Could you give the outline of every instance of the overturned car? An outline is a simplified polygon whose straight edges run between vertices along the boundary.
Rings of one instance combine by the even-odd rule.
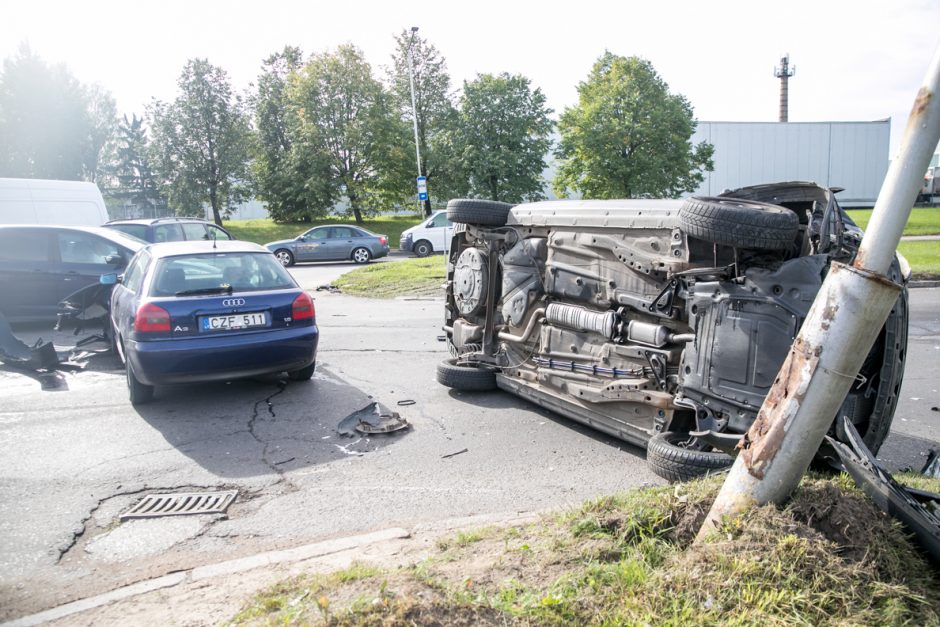
[[[481,391],[498,387],[623,440],[646,447],[650,469],[668,480],[684,480],[729,466],[738,441],[753,421],[833,261],[851,262],[863,234],[836,202],[837,188],[827,189],[812,183],[796,182],[747,187],[712,197],[666,200],[549,201],[514,206],[482,200],[452,200],[447,215],[456,225],[449,256],[445,327],[452,357],[437,366],[437,381],[455,389]],[[889,431],[903,374],[908,324],[907,293],[904,289],[838,415],[852,422],[871,451],[877,451]],[[899,256],[891,268],[891,280],[905,284],[911,271]],[[839,419],[830,432],[838,440],[846,439]]]

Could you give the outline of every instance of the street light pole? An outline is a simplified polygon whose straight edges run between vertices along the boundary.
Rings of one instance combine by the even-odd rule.
[[[414,82],[413,51],[414,39],[419,27],[413,26],[411,29],[411,36],[408,48],[409,77],[413,116],[413,122],[415,142],[417,170],[418,177],[423,176],[422,171],[419,141],[418,120],[418,116],[416,106],[416,102]],[[430,202],[425,200],[425,211],[426,215],[430,216]],[[419,209],[422,201],[419,200]]]

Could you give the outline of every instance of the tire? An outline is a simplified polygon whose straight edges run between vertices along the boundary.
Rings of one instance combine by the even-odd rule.
[[[289,250],[285,249],[277,249],[274,254],[283,267],[288,267],[294,265],[295,261],[293,254]]]
[[[288,372],[289,380],[298,382],[309,381],[314,373],[316,364],[314,362],[308,366],[298,370]]]
[[[656,435],[649,440],[647,448],[647,461],[650,468],[657,475],[671,482],[686,481],[712,474],[731,466],[734,460],[731,456],[721,452],[714,452],[691,450],[682,447],[678,444],[690,437],[686,434],[669,432],[664,432]]]
[[[463,391],[488,391],[496,388],[496,373],[492,369],[467,365],[458,365],[455,359],[448,359],[438,364],[436,375],[438,383],[450,388]]]
[[[506,203],[486,200],[468,199],[451,199],[447,205],[447,217],[451,222],[487,226],[502,226],[506,224],[509,212],[513,205]]]
[[[429,241],[425,240],[421,240],[414,244],[413,249],[412,249],[416,256],[421,258],[429,256],[433,251],[433,247]]]
[[[372,256],[371,252],[366,248],[361,247],[354,249],[351,255],[351,259],[358,264],[363,264],[367,263],[371,260]]]
[[[134,406],[148,403],[153,400],[154,390],[153,386],[145,385],[138,380],[133,372],[130,360],[125,360],[126,379],[129,392],[129,399]]]
[[[782,206],[754,201],[717,197],[693,197],[686,200],[680,208],[678,217],[679,227],[689,235],[711,243],[741,248],[776,250],[786,249],[794,243],[799,232],[799,220],[794,212]]]

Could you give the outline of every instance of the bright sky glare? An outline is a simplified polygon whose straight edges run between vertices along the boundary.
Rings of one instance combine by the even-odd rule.
[[[776,121],[779,83],[771,74],[782,53],[789,53],[797,73],[790,83],[789,121],[858,120],[892,119],[891,153],[897,149],[913,99],[940,38],[940,0],[860,0],[768,2],[731,0],[651,2],[582,0],[578,2],[490,0],[460,3],[407,0],[384,2],[365,0],[341,2],[165,0],[161,2],[6,0],[0,21],[0,59],[12,56],[23,41],[48,62],[66,64],[79,81],[104,85],[117,99],[120,112],[141,114],[152,98],[167,100],[175,97],[177,76],[188,58],[204,57],[226,69],[237,89],[247,89],[258,73],[262,58],[288,44],[300,46],[306,55],[350,42],[361,48],[378,76],[383,76],[393,47],[392,34],[415,25],[446,59],[455,90],[478,73],[521,72],[543,90],[556,113],[577,102],[576,87],[605,48],[619,55],[647,57],[673,90],[689,98],[699,120]]]

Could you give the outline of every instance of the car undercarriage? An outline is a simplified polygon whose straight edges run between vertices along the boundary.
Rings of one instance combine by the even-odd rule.
[[[851,263],[861,239],[861,231],[837,204],[835,190],[800,182],[754,186],[727,192],[717,197],[668,200],[547,201],[513,206],[480,200],[453,200],[447,214],[456,225],[450,252],[444,324],[452,356],[437,368],[440,383],[461,390],[485,390],[498,387],[627,442],[646,447],[651,470],[669,480],[684,480],[729,466],[741,435],[750,427],[833,261]],[[891,313],[839,413],[855,426],[870,449],[876,452],[888,433],[903,373],[907,331],[907,294],[905,289]],[[890,270],[893,281],[905,284],[910,271],[900,256]],[[845,439],[840,427],[833,427],[832,436]]]

